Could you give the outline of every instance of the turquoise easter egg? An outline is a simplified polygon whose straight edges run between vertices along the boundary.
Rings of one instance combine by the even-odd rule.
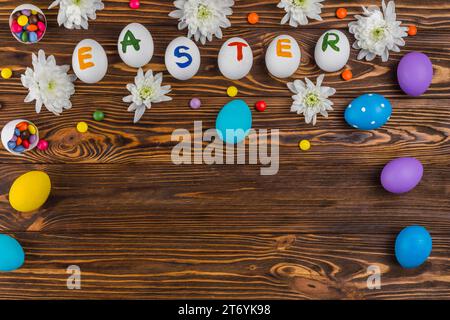
[[[219,113],[216,120],[216,129],[219,136],[225,143],[235,144],[244,140],[249,133],[252,125],[252,114],[250,109],[246,103],[242,100],[233,100],[224,106]]]
[[[13,238],[9,236],[4,234],[0,234],[0,271],[13,271],[21,267],[24,262],[25,256],[24,252],[20,244]]]
[[[345,111],[345,120],[352,127],[363,130],[373,130],[381,127],[389,120],[392,113],[392,107],[389,101],[381,95],[375,94],[364,94],[353,100],[348,106]]]

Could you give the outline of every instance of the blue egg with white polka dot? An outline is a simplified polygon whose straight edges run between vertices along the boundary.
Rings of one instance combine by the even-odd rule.
[[[377,129],[384,125],[390,118],[392,113],[392,107],[389,101],[384,96],[377,94],[364,94],[353,100],[347,107],[345,111],[345,119],[348,124],[354,128],[362,130],[372,130]]]

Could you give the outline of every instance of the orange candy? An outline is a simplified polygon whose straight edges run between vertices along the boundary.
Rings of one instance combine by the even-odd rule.
[[[249,16],[247,18],[249,23],[252,24],[257,24],[259,21],[259,15],[257,13],[254,12],[247,15]]]
[[[22,138],[21,137],[17,137],[16,144],[18,146],[22,144]]]
[[[28,123],[26,122],[22,122],[20,123],[15,127],[21,131],[24,131],[28,129]]]
[[[347,13],[347,9],[343,8],[340,8],[336,10],[336,15],[339,19],[343,19],[347,17],[348,11]]]
[[[38,30],[38,29],[37,25],[33,24],[31,24],[27,26],[27,31],[34,32]]]
[[[346,81],[347,81],[351,80],[353,76],[351,71],[350,70],[346,70],[342,72],[341,77]]]
[[[411,36],[415,36],[417,33],[417,27],[413,25],[410,25],[408,28],[408,35]]]

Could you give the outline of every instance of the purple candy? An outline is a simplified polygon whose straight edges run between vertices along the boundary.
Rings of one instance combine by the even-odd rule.
[[[431,84],[433,76],[433,67],[431,62],[427,55],[419,52],[412,52],[405,55],[400,61],[397,71],[397,79],[402,90],[407,94],[411,96],[419,96],[427,91]]]
[[[37,138],[36,135],[32,135],[29,137],[29,141],[30,145],[32,145],[36,142]]]
[[[420,161],[414,158],[410,157],[406,157],[404,158],[398,158],[391,161],[384,167],[381,176],[381,183],[386,190],[392,193],[399,194],[408,192],[415,188],[422,178],[423,174],[423,167]]]
[[[197,98],[193,98],[190,102],[190,106],[192,109],[196,109],[200,108],[201,104],[201,100]]]

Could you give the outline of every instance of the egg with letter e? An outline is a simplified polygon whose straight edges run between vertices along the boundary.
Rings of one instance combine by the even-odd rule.
[[[398,158],[391,161],[383,168],[381,175],[381,183],[384,189],[392,193],[399,194],[405,193],[410,191],[416,187],[422,179],[423,173],[423,166],[420,161],[414,158],[410,157],[401,157],[403,158]]]
[[[91,84],[101,81],[106,74],[108,67],[108,63],[107,56],[102,46],[97,41],[90,39],[86,39],[79,42],[75,48],[72,57],[72,67],[77,77],[83,82]]]
[[[296,40],[292,37],[288,35],[281,35],[272,40],[266,52],[265,60],[268,71],[274,76],[280,78],[286,78],[292,76],[297,70],[300,64],[301,58],[301,51],[299,46]]]
[[[410,52],[401,59],[397,69],[397,79],[402,90],[407,94],[414,97],[422,95],[427,91],[431,84],[433,76],[433,67],[431,62],[427,55],[419,52]]]
[[[25,255],[22,247],[17,240],[8,235],[4,234],[0,234],[0,272],[8,272],[13,271],[19,268],[23,265],[25,259]]]
[[[165,64],[168,71],[173,77],[177,79],[182,81],[190,79],[196,75],[200,67],[201,59],[200,52],[196,44],[191,40],[186,37],[178,37],[170,42],[166,50],[165,55]]]
[[[364,94],[353,100],[347,107],[345,111],[345,120],[352,127],[363,130],[374,130],[384,125],[389,120],[392,113],[392,107],[389,101],[383,96],[376,94]]]
[[[47,200],[50,194],[51,188],[51,182],[49,177],[45,172],[39,171],[31,171],[22,175],[15,180],[12,185],[9,192],[9,202],[14,209],[20,212],[30,212],[39,209]]]
[[[221,140],[230,144],[236,144],[244,140],[249,133],[252,125],[252,114],[250,109],[246,103],[242,100],[233,100],[225,105],[220,111],[216,119],[216,130]]]
[[[154,44],[152,36],[146,27],[138,23],[130,23],[122,30],[119,36],[117,47],[120,56],[124,63],[131,67],[139,68],[149,63],[153,56],[154,50]]]
[[[253,53],[251,48],[247,42],[243,39],[238,37],[234,37],[226,41],[222,46],[219,52],[218,59],[218,65],[221,72],[225,77],[231,80],[238,80],[244,78],[250,71],[252,67],[253,63]]]
[[[333,29],[325,32],[319,39],[315,47],[315,52],[314,54],[315,60],[320,69],[326,72],[333,72],[337,71],[341,69],[345,66],[349,59],[350,53],[350,45],[347,36],[342,32],[338,30]]]
[[[426,261],[430,255],[432,250],[432,238],[428,231],[424,227],[415,225],[413,226],[409,226],[403,229],[398,235],[395,242],[395,253],[397,260],[402,267],[407,268],[414,268],[418,267]]]

